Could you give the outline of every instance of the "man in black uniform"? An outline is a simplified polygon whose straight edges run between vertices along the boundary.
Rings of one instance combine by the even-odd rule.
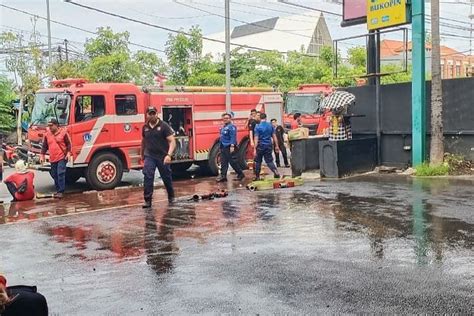
[[[144,203],[143,208],[150,208],[152,203],[154,184],[155,171],[157,167],[167,191],[169,203],[174,200],[174,191],[172,183],[172,177],[170,165],[173,153],[176,146],[173,129],[165,122],[159,119],[156,108],[150,105],[147,110],[147,121],[143,128],[142,133],[141,158],[144,163],[143,169],[144,179]]]
[[[252,109],[250,113],[250,116],[247,122],[247,128],[249,131],[250,146],[251,145],[253,149],[254,147],[254,132],[255,128],[258,123],[257,118],[257,113],[258,113],[256,109]]]
[[[274,147],[275,159],[277,167],[280,167],[280,156],[276,149],[276,146],[278,146],[282,154],[284,162],[285,167],[288,168],[289,166],[286,148],[284,142],[284,136],[285,132],[284,128],[280,125],[279,126],[276,119],[272,119],[271,122],[275,130],[275,134],[278,142],[278,144],[273,144]]]

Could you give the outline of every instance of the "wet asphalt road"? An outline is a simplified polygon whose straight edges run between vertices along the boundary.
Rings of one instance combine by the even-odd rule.
[[[369,176],[340,181],[312,182],[296,188],[251,193],[239,187],[226,198],[196,203],[182,199],[169,207],[162,193],[157,193],[153,211],[145,211],[140,208],[141,190],[121,189],[107,192],[80,194],[59,202],[43,200],[32,206],[5,207],[0,227],[0,270],[6,273],[11,284],[35,284],[48,299],[51,313],[59,315],[178,314],[210,313],[215,314],[412,313],[449,313],[472,314],[474,221],[474,181],[434,180],[417,180],[396,176]],[[177,183],[178,195],[187,196],[195,192],[206,193],[218,188],[210,178]]]

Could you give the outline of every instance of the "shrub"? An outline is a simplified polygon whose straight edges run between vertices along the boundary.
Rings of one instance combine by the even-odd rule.
[[[434,166],[430,166],[429,163],[423,163],[415,168],[415,175],[418,176],[441,176],[448,175],[450,170],[449,165],[444,163],[440,165]]]

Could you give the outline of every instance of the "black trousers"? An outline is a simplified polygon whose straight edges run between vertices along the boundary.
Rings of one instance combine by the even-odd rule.
[[[47,302],[44,296],[37,292],[36,286],[12,286],[7,288],[7,292],[10,298],[15,298],[10,304],[6,306],[5,310],[0,314],[3,316],[29,316],[33,315],[38,316],[48,316],[48,309]]]
[[[220,146],[220,155],[221,165],[220,176],[224,179],[227,175],[229,164],[230,164],[237,174],[240,175],[243,173],[241,168],[237,160],[237,148],[235,148],[233,153],[230,152],[230,148],[229,146],[225,147]]]
[[[144,201],[151,201],[153,197],[154,186],[155,170],[158,168],[159,171],[168,195],[168,199],[174,198],[174,191],[172,183],[172,174],[170,166],[166,164],[161,160],[146,156],[144,160],[144,166],[142,171],[144,175]]]
[[[284,143],[279,143],[278,145],[280,149],[280,151],[283,157],[284,165],[287,166],[289,165],[288,160],[287,151],[285,146]],[[275,159],[276,163],[277,166],[280,167],[280,155],[275,149],[277,148],[274,146]]]
[[[15,184],[16,183],[10,182],[5,182],[6,185],[9,192],[12,196],[15,201],[16,201],[15,194],[17,193],[18,189]]]

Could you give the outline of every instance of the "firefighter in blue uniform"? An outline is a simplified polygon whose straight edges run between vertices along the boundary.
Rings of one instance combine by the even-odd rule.
[[[275,152],[278,153],[279,149],[274,127],[267,121],[267,117],[265,113],[260,113],[260,122],[255,128],[254,144],[255,144],[254,152],[255,162],[255,181],[260,180],[260,176],[261,166],[264,158],[267,165],[274,174],[274,178],[281,178],[277,168],[274,163],[272,154],[273,152],[273,144],[275,144]]]
[[[227,174],[229,163],[237,174],[237,178],[234,180],[241,180],[245,178],[245,176],[237,160],[237,128],[232,124],[231,119],[231,115],[225,112],[222,116],[223,124],[224,124],[220,131],[220,152],[221,166],[220,175],[216,181],[219,182],[223,182],[227,181]]]

